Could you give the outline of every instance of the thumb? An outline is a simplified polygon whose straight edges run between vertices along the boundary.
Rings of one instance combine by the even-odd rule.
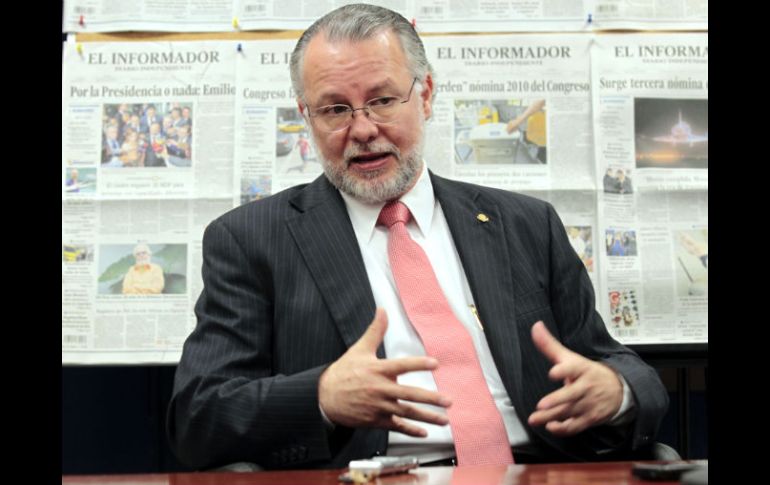
[[[375,317],[365,332],[361,337],[356,344],[356,346],[373,353],[376,353],[377,349],[382,342],[387,329],[388,323],[387,315],[384,309],[378,307],[376,310]]]
[[[549,359],[552,363],[557,364],[564,360],[568,355],[571,352],[559,342],[548,330],[542,321],[537,321],[532,328],[531,333],[533,341],[537,349]]]

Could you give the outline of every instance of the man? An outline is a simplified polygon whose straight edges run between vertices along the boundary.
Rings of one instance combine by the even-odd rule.
[[[485,414],[492,406],[497,433],[503,424],[502,462],[521,461],[525,451],[551,461],[594,459],[609,449],[627,451],[649,444],[665,412],[668,400],[656,373],[610,337],[595,310],[591,284],[553,209],[539,200],[443,179],[428,172],[422,158],[425,120],[432,115],[433,78],[422,44],[411,25],[400,15],[373,5],[348,5],[323,17],[303,34],[291,58],[291,73],[300,111],[306,118],[326,176],[232,211],[209,225],[204,236],[203,291],[196,307],[198,325],[185,344],[169,412],[169,438],[180,460],[199,468],[247,461],[269,468],[323,468],[347,466],[350,460],[385,454],[417,454],[423,462],[451,459],[465,446],[467,422],[477,411],[444,377],[480,367]],[[423,247],[453,315],[430,323],[461,325],[476,354],[456,369],[444,357],[434,358],[424,350],[434,342],[416,334],[425,327],[412,325],[412,305],[401,305],[410,293],[399,291],[401,265],[388,263],[390,230],[377,224],[397,200],[414,216],[407,224],[394,222]],[[481,462],[458,457],[461,465]],[[485,437],[486,425],[474,430]],[[471,446],[489,445],[483,438]]]
[[[603,178],[603,183],[605,193],[617,193],[617,182],[613,172],[612,168],[608,168]]]
[[[138,114],[131,114],[128,122],[124,126],[124,132],[130,129],[138,134],[141,132],[141,125],[140,118]]]
[[[70,173],[66,180],[66,192],[72,193],[76,193],[80,191],[80,185],[78,181],[79,173],[77,169],[73,168]]]
[[[158,115],[156,115],[156,109],[154,105],[149,105],[145,110],[145,112],[140,121],[140,131],[146,134],[150,132],[151,126],[155,123],[161,123],[161,117]]]
[[[111,123],[104,128],[104,136],[102,146],[102,155],[101,160],[102,166],[115,167],[122,167],[123,165],[119,157],[121,154],[121,145],[118,139],[118,128],[117,124]]]
[[[144,167],[167,167],[166,160],[168,156],[166,141],[161,129],[161,125],[159,122],[155,122],[150,125],[149,134],[149,141],[145,151]]]
[[[191,159],[191,149],[192,141],[189,133],[190,125],[183,125],[178,128],[178,137],[175,139],[168,139],[166,143],[166,147],[168,155],[166,161],[169,166],[184,167],[190,167],[192,162]]]
[[[527,141],[537,147],[537,151],[535,157],[542,163],[546,163],[546,122],[544,110],[546,99],[539,99],[533,101],[522,113],[509,121],[506,125],[506,130],[508,134],[513,133],[514,130],[521,129]]]
[[[141,243],[136,245],[133,251],[133,255],[135,259],[135,263],[128,271],[123,280],[122,289],[122,294],[159,294],[163,291],[165,284],[162,268],[158,265],[151,262],[151,251],[148,245]]]
[[[182,109],[182,113],[181,124],[190,126],[190,129],[192,124],[191,115],[191,111],[189,107],[183,107]]]
[[[625,173],[622,169],[618,169],[616,172],[617,193],[622,194],[629,194],[633,192],[630,179],[626,177]]]

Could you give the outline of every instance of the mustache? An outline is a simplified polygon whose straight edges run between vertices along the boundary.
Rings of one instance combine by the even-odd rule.
[[[378,153],[392,153],[397,159],[401,160],[401,152],[397,146],[391,143],[383,142],[376,143],[355,143],[345,148],[343,155],[346,165],[349,165],[354,158],[367,154]]]

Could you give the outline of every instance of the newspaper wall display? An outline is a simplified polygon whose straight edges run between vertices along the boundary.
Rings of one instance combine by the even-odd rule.
[[[380,0],[372,3],[391,9],[414,21],[418,31],[426,33],[473,32],[581,32],[619,28],[655,30],[664,29],[707,29],[708,13],[708,0],[643,1],[619,0],[471,0],[461,2],[446,0]],[[140,0],[128,3],[111,0],[65,0],[63,31],[71,32],[150,31],[197,32],[282,29],[303,30],[324,14],[343,5],[359,2],[333,0],[322,1],[300,0],[218,0],[205,2],[185,0],[166,2],[155,0]]]
[[[90,43],[79,52],[72,42],[65,44],[62,105],[62,360],[66,363],[100,363],[177,362],[183,341],[195,325],[191,307],[200,292],[200,243],[204,227],[214,217],[232,207],[232,157],[235,43],[228,42],[158,43]]]
[[[598,35],[592,51],[593,83],[593,106],[596,149],[599,227],[605,263],[602,268],[598,307],[615,336],[628,343],[708,342],[708,34]]]
[[[586,35],[505,35],[487,36],[431,36],[424,39],[428,57],[436,72],[433,115],[426,125],[425,161],[434,172],[452,178],[524,193],[552,202],[560,215],[573,248],[583,262],[597,294],[597,308],[613,334],[625,343],[707,342],[707,162],[700,155],[707,140],[707,44],[705,35],[605,35],[593,40]],[[195,324],[193,307],[201,290],[201,237],[206,224],[229,209],[315,179],[323,170],[307,123],[299,112],[287,69],[295,40],[231,42],[87,43],[80,52],[69,42],[65,49],[62,106],[62,363],[173,363],[179,359],[182,343]],[[659,158],[655,143],[681,148],[687,156]],[[685,145],[669,140],[689,136]],[[663,87],[653,89],[652,80],[662,80]]]

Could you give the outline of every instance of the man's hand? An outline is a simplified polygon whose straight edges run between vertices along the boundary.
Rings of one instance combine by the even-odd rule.
[[[686,251],[695,256],[700,257],[708,254],[708,250],[705,245],[697,241],[684,232],[679,233],[679,241]]]
[[[423,437],[428,434],[423,428],[407,422],[403,418],[439,425],[447,425],[448,419],[445,415],[417,407],[399,400],[449,407],[451,401],[438,393],[415,387],[399,385],[396,380],[398,375],[414,371],[434,370],[438,365],[438,360],[430,357],[410,357],[395,359],[379,359],[376,355],[377,348],[381,343],[387,329],[387,317],[384,309],[378,308],[374,320],[361,338],[344,354],[324,371],[319,380],[319,402],[322,410],[332,422],[349,427],[374,427],[394,430],[414,437]]]
[[[623,388],[620,379],[613,369],[605,365],[588,359],[564,347],[553,337],[542,322],[537,322],[532,329],[532,338],[537,348],[554,364],[549,373],[549,379],[564,381],[564,386],[541,399],[535,412],[530,415],[528,421],[531,426],[539,426],[545,424],[547,430],[556,435],[567,436],[579,433],[590,427],[604,423],[610,420],[620,408],[623,395]]]

